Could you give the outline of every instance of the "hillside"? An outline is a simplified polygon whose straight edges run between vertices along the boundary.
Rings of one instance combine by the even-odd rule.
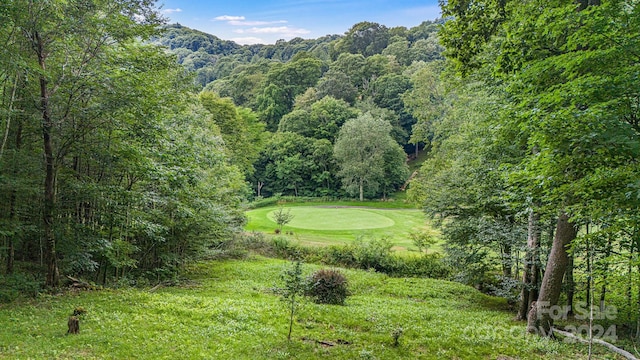
[[[470,287],[445,281],[426,279],[398,279],[371,272],[346,270],[352,293],[345,306],[320,305],[304,301],[297,314],[291,343],[286,338],[288,328],[287,307],[273,291],[287,262],[260,258],[253,258],[244,261],[204,262],[191,266],[186,275],[190,280],[179,286],[148,290],[128,289],[75,292],[41,298],[33,303],[3,305],[0,309],[0,323],[8,325],[0,328],[0,359],[45,358],[121,359],[126,358],[149,359],[268,359],[513,359],[587,359],[586,347],[525,335],[523,323],[514,322],[504,300],[483,295]],[[79,305],[87,311],[81,318],[79,335],[65,336],[67,316]],[[398,347],[393,346],[393,331],[401,331]],[[318,267],[305,265],[306,273]],[[598,359],[607,357],[596,349]]]

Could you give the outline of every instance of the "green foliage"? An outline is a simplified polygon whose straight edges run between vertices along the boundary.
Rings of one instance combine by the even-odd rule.
[[[245,174],[250,175],[253,171],[253,164],[257,159],[263,143],[263,132],[266,125],[258,121],[257,115],[247,108],[237,108],[230,99],[218,97],[215,93],[204,91],[199,94],[199,100],[202,105],[211,115],[213,120],[220,130],[226,148],[230,153],[230,157],[229,161],[240,168]]]
[[[305,292],[305,295],[312,297],[316,303],[322,304],[343,305],[346,299],[350,294],[348,287],[348,282],[346,276],[337,269],[321,269],[316,271],[307,278],[307,288]]]
[[[350,104],[353,104],[357,95],[357,89],[353,84],[348,75],[341,71],[333,69],[331,69],[325,73],[316,86],[317,92],[316,96],[319,100],[326,96],[330,96],[336,99],[340,99]]]
[[[9,303],[23,296],[32,298],[36,298],[42,290],[42,282],[37,280],[29,274],[17,272],[13,274],[3,274],[0,278],[0,303]]]
[[[374,118],[369,112],[355,119],[347,121],[342,128],[334,146],[334,153],[340,167],[338,175],[342,178],[344,189],[352,195],[359,194],[359,199],[363,201],[366,188],[368,194],[375,193],[381,184],[392,183],[398,178],[394,178],[395,170],[399,169],[402,174],[408,172],[405,159],[401,159],[397,156],[387,156],[387,154],[399,154],[402,150],[397,151],[399,145],[390,137],[391,125],[383,120]]]
[[[279,207],[277,211],[274,212],[274,220],[279,227],[282,231],[282,227],[290,222],[294,217],[289,208],[285,213],[284,208],[285,207]]]
[[[337,181],[333,170],[336,166],[330,154],[331,146],[327,146],[327,140],[316,140],[291,132],[280,132],[272,135],[268,140],[255,166],[256,170],[252,183],[257,184],[262,182],[261,195],[266,196],[283,195],[306,196],[318,196],[333,195],[338,192],[336,188]]]
[[[283,117],[279,124],[278,131],[283,132],[294,132],[309,138],[320,139],[326,139],[333,143],[340,129],[345,122],[358,116],[359,112],[342,100],[337,100],[331,96],[326,96],[314,103],[308,108],[303,108],[294,110]]]
[[[389,30],[386,26],[371,22],[361,22],[356,24],[345,33],[345,36],[336,42],[333,50],[335,54],[345,53],[360,54],[367,56],[381,53],[387,47],[389,40]]]
[[[421,253],[428,251],[429,247],[430,247],[436,243],[436,239],[431,232],[425,230],[423,231],[413,231],[408,234],[411,239],[413,244],[418,250]]]
[[[201,257],[216,243],[240,230],[244,220],[238,204],[245,193],[245,185],[237,168],[229,164],[228,152],[217,128],[192,92],[191,78],[160,48],[143,42],[156,33],[161,18],[150,1],[99,2],[58,2],[18,3],[0,32],[11,51],[0,51],[0,64],[15,64],[0,70],[2,89],[16,89],[2,92],[2,122],[4,154],[0,158],[1,233],[11,229],[12,252],[3,250],[2,259],[13,256],[35,265],[47,259],[49,285],[55,285],[58,272],[107,282],[120,277],[152,276],[156,278],[173,276],[184,263]],[[5,124],[4,115],[9,110],[23,115]],[[43,187],[45,177],[48,181],[46,201]],[[240,111],[242,121],[252,117]],[[52,159],[46,167],[42,158]],[[43,212],[52,216],[43,221]]]

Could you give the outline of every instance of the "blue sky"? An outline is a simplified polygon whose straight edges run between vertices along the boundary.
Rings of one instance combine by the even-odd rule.
[[[171,24],[176,22],[189,27],[212,34],[226,40],[232,40],[242,44],[253,44],[257,43],[270,44],[279,39],[288,40],[295,37],[316,38],[329,34],[343,34],[353,25],[362,21],[373,21],[389,27],[400,26],[413,27],[426,20],[432,20],[439,17],[440,11],[437,0],[427,0],[423,1],[407,0],[386,1],[378,0],[279,0],[251,1],[229,0],[221,1],[199,0],[158,0],[162,6],[161,11]]]

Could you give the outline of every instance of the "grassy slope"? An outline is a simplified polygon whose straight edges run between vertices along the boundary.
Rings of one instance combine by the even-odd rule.
[[[207,262],[193,267],[188,275],[196,281],[192,287],[164,288],[153,292],[134,290],[109,290],[45,297],[29,304],[2,305],[0,314],[0,359],[54,358],[113,359],[135,358],[142,359],[315,359],[325,358],[340,359],[547,359],[586,358],[586,347],[562,343],[525,335],[524,324],[513,322],[511,313],[504,311],[505,302],[481,294],[473,289],[459,284],[429,279],[397,279],[362,271],[346,271],[353,294],[344,306],[329,306],[303,302],[295,323],[292,342],[286,342],[287,324],[286,306],[271,291],[286,263],[282,261],[257,258],[247,261]],[[67,316],[75,306],[82,306],[88,311],[81,322],[81,334],[65,336]],[[403,327],[399,348],[392,346],[392,330]],[[350,343],[331,347],[319,345],[315,339],[336,343],[340,340]],[[306,266],[307,272],[316,267]],[[601,353],[596,358],[609,356]]]
[[[386,236],[394,243],[397,249],[402,250],[415,249],[408,235],[409,232],[430,229],[423,213],[418,209],[370,208],[339,208],[331,209],[327,207],[345,206],[340,203],[331,203],[317,204],[286,204],[284,208],[289,208],[295,216],[291,224],[297,227],[285,226],[282,230],[286,232],[293,231],[295,238],[305,244],[320,245],[327,245],[352,241],[361,235],[379,237]],[[249,222],[245,228],[250,231],[257,231],[273,234],[276,224],[269,216],[277,207],[265,207],[246,212]],[[341,220],[347,220],[352,225],[342,230],[320,230],[326,222],[332,220],[325,213],[332,209]],[[373,227],[378,224],[371,225],[370,220],[375,222],[375,218],[368,217],[366,213],[391,220],[393,225],[378,228],[362,229],[368,227]],[[371,206],[377,206],[377,203],[366,203]],[[385,221],[384,225],[389,225]]]

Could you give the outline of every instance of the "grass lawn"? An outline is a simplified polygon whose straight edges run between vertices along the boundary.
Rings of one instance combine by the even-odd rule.
[[[322,203],[320,204],[285,204],[284,209],[294,215],[292,221],[283,228],[284,233],[293,232],[293,238],[298,239],[301,243],[309,245],[327,245],[350,242],[360,236],[388,237],[394,244],[396,250],[412,251],[416,249],[408,235],[411,231],[420,231],[425,230],[432,231],[423,213],[419,209],[396,208],[380,208],[356,206],[346,206],[339,203]],[[245,229],[249,231],[258,231],[270,234],[278,227],[273,218],[273,213],[279,208],[274,206],[246,211],[249,220]],[[378,203],[365,203],[372,207]],[[436,244],[432,250],[440,249]]]
[[[42,297],[31,302],[0,305],[0,359],[453,359],[586,359],[587,347],[545,339],[525,334],[525,324],[512,321],[513,314],[505,311],[505,301],[484,295],[469,287],[441,280],[390,278],[384,275],[362,271],[344,270],[349,280],[352,293],[345,306],[319,305],[304,300],[296,318],[291,343],[286,340],[288,328],[287,307],[272,290],[284,268],[291,265],[283,261],[257,257],[243,261],[206,262],[193,266],[186,275],[193,280],[189,286],[164,288],[153,291],[131,289],[92,291]],[[67,318],[76,305],[87,310],[80,323],[80,335],[65,335]],[[596,359],[615,359],[596,346]],[[394,347],[392,333],[401,329],[400,346]],[[306,273],[318,267],[305,265]]]

